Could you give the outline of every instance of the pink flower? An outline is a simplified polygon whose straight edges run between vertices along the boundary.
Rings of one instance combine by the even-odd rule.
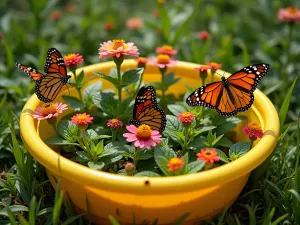
[[[138,49],[135,45],[134,47],[134,43],[132,42],[125,43],[124,40],[119,39],[111,41],[105,42],[104,41],[101,45],[100,43],[99,54],[99,58],[103,58],[103,59],[111,57],[115,57],[119,58],[124,55],[129,56],[133,56],[138,57],[139,55]]]
[[[126,129],[131,133],[125,133],[124,132],[123,137],[125,137],[127,142],[134,142],[134,146],[136,147],[150,149],[152,145],[153,147],[157,145],[158,142],[159,144],[162,140],[161,133],[160,135],[159,131],[155,130],[152,131],[150,127],[148,125],[142,124],[137,128],[136,126],[132,125],[126,126]]]
[[[249,136],[250,139],[257,140],[255,139],[260,138],[262,137],[264,133],[262,129],[260,124],[254,123],[250,123],[248,124],[242,129],[245,135]]]
[[[280,21],[284,21],[292,23],[296,22],[300,22],[300,10],[298,8],[294,7],[290,7],[288,8],[283,8],[279,10],[278,14],[278,18]]]
[[[64,61],[66,66],[68,67],[72,66],[76,66],[84,61],[83,57],[81,57],[83,56],[77,53],[76,54],[74,53],[71,54],[67,54],[69,55],[64,56]]]
[[[156,53],[161,54],[165,54],[170,56],[171,57],[172,55],[176,55],[177,54],[177,50],[173,49],[173,47],[168,45],[163,45],[165,46],[157,47],[156,49]]]
[[[151,58],[148,62],[149,64],[157,66],[160,68],[170,67],[174,67],[176,65],[177,61],[177,60],[172,59],[169,55],[161,54],[156,57]]]
[[[195,117],[194,113],[190,112],[183,112],[179,114],[178,114],[177,118],[182,122],[183,126],[187,126],[186,127],[190,126]]]
[[[132,30],[137,30],[143,27],[144,23],[143,19],[134,17],[127,19],[126,24],[127,28],[131,29]]]
[[[111,128],[112,129],[118,129],[122,127],[123,126],[123,122],[121,120],[117,119],[111,119],[107,121],[107,127]]]
[[[68,109],[66,104],[60,103],[45,103],[41,106],[37,107],[33,115],[31,116],[35,119],[39,120],[50,119],[56,117],[60,114],[65,110]]]
[[[198,38],[202,40],[206,40],[210,38],[211,35],[210,34],[208,31],[200,31],[197,36],[198,36]]]

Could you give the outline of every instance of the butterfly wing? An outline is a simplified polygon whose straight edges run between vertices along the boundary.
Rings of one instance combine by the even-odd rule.
[[[18,63],[16,63],[16,66],[23,72],[27,75],[33,80],[35,81],[39,79],[43,76],[44,76],[43,74],[34,69],[30,67],[28,67],[22,64]]]
[[[50,48],[47,53],[46,61],[44,69],[47,74],[52,73],[58,73],[65,77],[67,76],[67,70],[64,61],[64,59],[61,54],[58,50],[54,48]]]
[[[36,81],[35,90],[35,92],[37,96],[41,101],[46,102],[50,102],[54,100],[56,98],[62,87],[65,83],[61,74],[57,73],[53,73],[45,75]]]
[[[147,86],[149,87],[142,87],[139,91],[136,98],[133,113],[133,119],[128,122],[137,126],[144,124],[148,125],[154,130],[158,130],[161,134],[164,130],[166,125],[166,116],[163,110],[159,108],[157,102],[155,89],[151,86]]]
[[[210,108],[216,109],[218,113],[224,116],[233,116],[240,112],[248,110],[254,102],[254,97],[253,93],[257,86],[259,82],[266,74],[269,70],[270,66],[267,64],[255,64],[244,68],[231,75],[228,79],[222,77],[222,81],[209,84],[199,88],[192,93],[187,99],[186,101],[189,106],[204,106]]]

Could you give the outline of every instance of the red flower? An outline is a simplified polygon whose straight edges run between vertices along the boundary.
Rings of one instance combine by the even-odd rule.
[[[104,24],[104,28],[106,31],[110,31],[114,29],[115,27],[115,23],[110,21],[106,21]]]
[[[156,49],[156,53],[161,54],[165,54],[170,56],[171,57],[172,55],[176,55],[177,54],[177,50],[173,49],[173,47],[168,45],[163,45],[165,46],[157,47]]]
[[[168,166],[168,170],[171,171],[179,171],[182,167],[183,169],[184,163],[184,162],[182,158],[171,158],[168,163],[167,166]]]
[[[83,57],[81,57],[83,56],[77,53],[76,54],[74,53],[70,54],[69,54],[65,56],[64,57],[64,61],[67,67],[74,66],[76,66],[84,61]]]
[[[260,124],[254,123],[250,123],[247,125],[242,129],[245,135],[249,136],[250,139],[257,140],[255,139],[260,138],[262,137],[264,133],[262,129]]]
[[[193,69],[196,70],[200,72],[206,72],[210,69],[212,69],[211,65],[202,65]]]
[[[137,61],[138,64],[137,67],[142,68],[140,67],[144,68],[145,67],[147,62],[148,62],[148,59],[145,57],[139,57],[134,60]]]
[[[197,154],[197,158],[198,156],[197,160],[202,160],[206,162],[206,164],[213,165],[213,163],[219,161],[219,159],[220,159],[216,150],[217,149],[211,148],[206,148],[204,149],[200,149],[202,150],[198,153]]]
[[[181,113],[176,117],[182,122],[183,126],[190,126],[195,117],[194,113],[190,112],[183,112]]]
[[[223,65],[215,62],[206,62],[206,66],[207,65],[211,67],[211,69],[216,70],[220,69],[222,66]]]
[[[210,34],[208,31],[200,31],[197,36],[198,36],[198,38],[202,40],[206,40],[210,38],[211,35]]]
[[[294,7],[290,7],[288,8],[283,8],[279,10],[278,14],[278,18],[280,21],[284,21],[292,23],[296,22],[300,22],[300,10],[298,8]]]
[[[62,12],[58,10],[53,11],[50,15],[50,18],[54,21],[55,21],[59,20],[62,16]]]
[[[89,115],[90,114],[82,113],[84,114],[79,113],[75,115],[71,118],[71,121],[72,123],[77,125],[80,129],[86,129],[89,123],[93,123],[92,122],[94,118]]]
[[[117,119],[111,119],[107,121],[107,126],[112,129],[118,129],[122,127],[123,126],[123,122],[121,120]]]

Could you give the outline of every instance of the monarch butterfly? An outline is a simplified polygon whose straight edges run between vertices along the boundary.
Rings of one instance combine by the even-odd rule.
[[[214,109],[223,116],[234,116],[239,112],[248,110],[254,102],[254,97],[253,93],[257,86],[260,80],[266,75],[270,68],[269,64],[255,64],[246,67],[234,73],[226,79],[223,75],[221,81],[208,84],[197,89],[186,99],[186,103],[190,106],[203,106]]]
[[[30,67],[17,63],[16,64],[17,67],[26,74],[31,77],[32,80],[36,82],[35,85],[35,92],[37,96],[41,101],[46,102],[50,102],[54,100],[57,96],[61,89],[68,81],[72,77],[69,75],[67,75],[67,70],[62,56],[58,50],[54,48],[50,48],[47,53],[46,63],[44,69],[46,75],[45,75]]]
[[[133,118],[128,122],[131,124],[138,126],[142,124],[144,124],[149,125],[151,129],[156,130],[157,130],[161,133],[163,132],[166,126],[166,116],[164,112],[161,108],[159,108],[156,97],[156,92],[154,88],[155,87],[149,86],[147,87],[142,87],[139,91],[136,98],[133,111]]]

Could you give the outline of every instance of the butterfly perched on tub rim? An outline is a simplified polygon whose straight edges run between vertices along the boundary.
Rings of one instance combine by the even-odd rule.
[[[67,75],[67,70],[64,61],[64,59],[61,54],[58,50],[54,48],[50,48],[47,53],[46,61],[45,65],[44,70],[46,74],[42,74],[42,73],[32,68],[16,62],[16,66],[22,71],[29,76],[32,80],[36,82],[35,85],[35,92],[37,96],[41,101],[46,102],[51,102],[56,98],[62,87],[68,83],[68,80],[72,77],[69,75]]]
[[[223,76],[221,77],[221,81],[211,83],[201,87],[197,89],[191,94],[190,94],[186,100],[186,103],[190,106],[203,106],[214,109],[223,116],[233,116],[240,112],[248,110],[254,102],[254,92],[259,82],[268,72],[270,68],[269,64],[262,63],[264,64],[254,64],[246,67],[234,73],[227,78]]]
[[[156,92],[153,86],[148,86],[146,87],[142,87],[139,91],[136,97],[136,98],[133,111],[133,118],[128,122],[136,126],[141,126],[139,125],[144,124],[149,125],[151,129],[156,130],[157,130],[161,133],[165,130],[166,124],[166,115],[164,111],[160,108],[159,108],[156,97]]]

